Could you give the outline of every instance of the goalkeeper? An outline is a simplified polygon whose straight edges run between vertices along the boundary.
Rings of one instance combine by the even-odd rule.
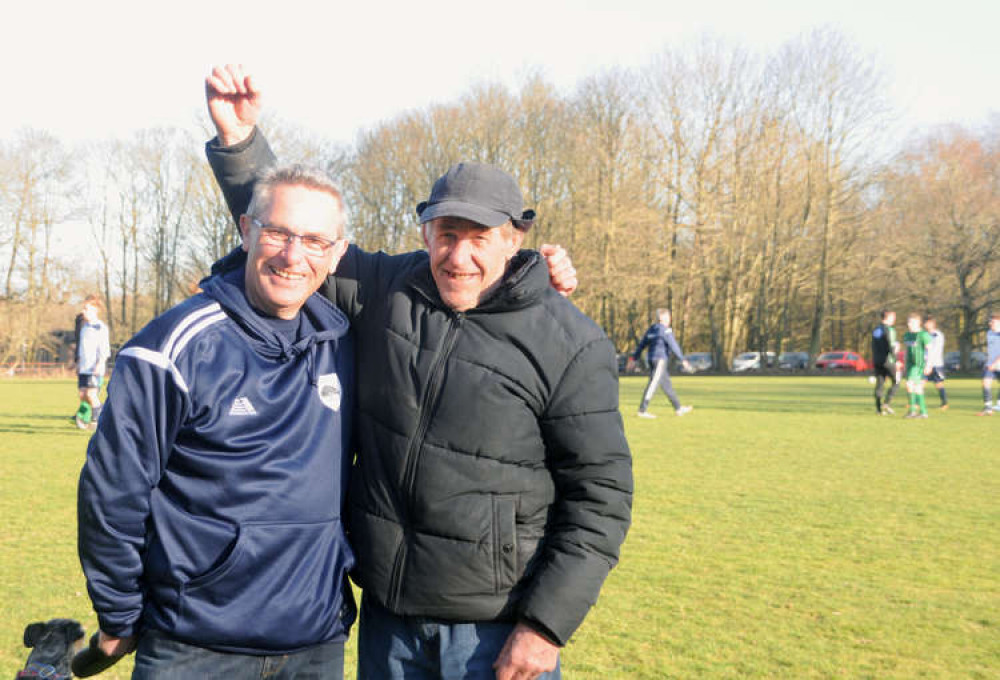
[[[890,415],[894,412],[890,405],[898,386],[899,380],[897,376],[896,355],[898,347],[894,325],[896,318],[895,312],[888,310],[883,310],[881,314],[881,323],[873,330],[871,338],[873,372],[875,380],[875,388],[874,393],[876,413],[880,415]],[[888,391],[883,402],[883,389],[886,381],[890,382]]]

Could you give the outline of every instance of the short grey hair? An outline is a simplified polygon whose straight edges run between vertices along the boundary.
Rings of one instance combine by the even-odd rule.
[[[270,208],[275,188],[279,186],[301,186],[326,193],[335,198],[339,206],[339,217],[336,227],[339,235],[344,236],[347,218],[347,209],[340,186],[328,173],[318,168],[301,164],[288,164],[271,167],[263,171],[257,176],[251,200],[246,212],[248,216],[259,217]]]

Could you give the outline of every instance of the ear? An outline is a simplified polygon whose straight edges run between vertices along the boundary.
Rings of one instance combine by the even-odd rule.
[[[421,229],[423,241],[425,245],[425,248],[429,249],[430,247],[428,230],[428,226],[432,222],[425,222],[421,224]]]
[[[33,648],[44,632],[46,623],[36,622],[29,625],[25,628],[23,638],[25,647],[29,648]]]
[[[345,253],[349,244],[348,240],[345,238],[336,242],[336,243],[333,249],[333,256],[330,265],[329,274],[333,275],[339,265],[341,259]]]
[[[520,229],[513,227],[511,230],[511,236],[510,241],[511,247],[509,252],[509,256],[512,257],[521,249],[525,236],[525,232]]]
[[[240,216],[239,225],[239,229],[242,243],[241,246],[243,251],[248,252],[249,234],[251,226],[251,216],[244,214]]]
[[[85,630],[81,624],[74,620],[69,620],[64,623],[68,637],[74,641],[82,639],[85,635]]]

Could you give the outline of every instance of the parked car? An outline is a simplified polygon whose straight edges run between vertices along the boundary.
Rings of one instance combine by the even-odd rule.
[[[838,350],[820,354],[815,363],[815,367],[820,370],[836,371],[835,370],[845,371],[862,372],[870,370],[870,366],[867,360],[859,354],[851,351]]]
[[[738,355],[732,360],[732,372],[742,372],[761,369],[761,353],[757,352],[745,352]],[[766,357],[765,361],[768,368],[773,367],[776,362],[776,356],[774,352],[765,352]]]
[[[961,369],[961,356],[959,351],[951,351],[944,354],[944,363],[946,371],[957,371]],[[974,371],[982,369],[986,361],[986,354],[980,351],[972,351],[970,354],[970,369]]]
[[[713,355],[708,352],[694,352],[686,355],[693,372],[710,371],[714,366],[714,362]]]
[[[809,354],[806,352],[784,352],[779,355],[778,360],[778,368],[788,370],[803,370],[807,368],[809,364]]]

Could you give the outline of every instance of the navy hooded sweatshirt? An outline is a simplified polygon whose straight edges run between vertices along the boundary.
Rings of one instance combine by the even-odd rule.
[[[638,361],[642,351],[648,347],[648,354],[647,359],[650,365],[661,359],[668,359],[671,353],[676,356],[678,361],[686,361],[685,357],[671,329],[661,323],[654,323],[646,331],[632,356],[634,360]]]
[[[244,294],[241,269],[203,281],[202,292],[166,312],[140,331],[118,354],[105,408],[88,449],[78,491],[79,553],[101,629],[114,636],[130,636],[147,627],[204,648],[254,654],[281,654],[345,637],[356,612],[346,576],[354,561],[341,521],[348,474],[353,385],[353,349],[345,315],[321,295],[313,294],[301,310],[303,331],[289,339],[252,310]]]

